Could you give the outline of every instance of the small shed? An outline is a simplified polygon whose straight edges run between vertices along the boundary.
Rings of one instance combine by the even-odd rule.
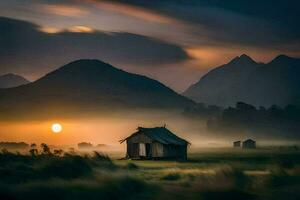
[[[137,159],[187,159],[187,146],[190,144],[187,141],[177,136],[165,127],[158,127],[150,128],[138,127],[136,132],[124,139],[119,141],[122,143],[126,141],[127,149],[126,158]]]
[[[256,148],[256,141],[255,141],[251,139],[248,139],[244,141],[243,140],[242,147],[248,149],[252,149]]]
[[[238,148],[241,147],[241,141],[235,141],[234,143],[233,141],[233,146],[234,148]]]

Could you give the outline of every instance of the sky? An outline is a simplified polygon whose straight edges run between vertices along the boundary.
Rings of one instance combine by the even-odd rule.
[[[280,53],[296,57],[300,57],[300,28],[298,18],[300,11],[300,3],[296,0],[254,0],[250,1],[230,0],[166,0],[162,1],[154,0],[117,0],[111,1],[99,0],[4,0],[0,2],[0,74],[15,73],[33,81],[55,69],[74,60],[84,58],[94,58],[102,60],[127,71],[144,75],[158,80],[180,93],[214,67],[221,65],[242,54],[247,54],[257,61],[262,62],[268,62]]]

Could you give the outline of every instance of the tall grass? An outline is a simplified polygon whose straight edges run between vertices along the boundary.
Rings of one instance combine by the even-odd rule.
[[[153,195],[153,187],[140,180],[126,176],[100,176],[94,172],[94,169],[102,170],[104,174],[109,171],[118,169],[109,158],[109,157],[100,153],[96,152],[91,156],[83,156],[67,153],[62,156],[57,156],[53,154],[24,155],[16,154],[5,151],[0,154],[0,199],[11,200],[39,199],[50,200],[71,199],[69,200],[88,199],[146,199]]]
[[[78,156],[80,155],[66,153],[66,154],[62,156],[58,156],[51,154],[43,154],[32,156],[27,155],[15,154],[8,152],[2,152],[0,155],[0,171],[1,181],[14,183],[30,181],[35,180],[41,180],[50,178],[54,178],[71,179],[92,176],[93,171],[93,167],[96,166],[99,168],[110,170],[116,167],[108,157],[104,155],[100,154],[96,152],[93,156]]]
[[[186,199],[213,200],[218,199],[227,200],[280,200],[284,199],[293,200],[300,199],[300,159],[298,153],[284,154],[272,154],[269,159],[266,154],[258,154],[256,159],[255,153],[234,155],[230,154],[201,155],[198,160],[191,162],[159,161],[113,161],[106,155],[97,152],[87,155],[78,155],[74,152],[65,153],[50,151],[45,147],[46,152],[40,151],[25,155],[1,151],[0,156],[0,199],[9,200],[42,199],[65,199],[69,200],[86,199],[120,199],[124,200],[131,199],[172,199],[177,200]],[[268,173],[261,174],[248,173],[250,169]]]
[[[87,199],[91,200],[108,199],[114,200],[139,199],[149,199],[153,197],[153,193],[156,189],[139,180],[127,177],[121,178],[108,179],[96,180],[87,180],[83,181],[79,180],[53,180],[30,182],[24,184],[10,185],[0,185],[0,199],[10,200],[14,199],[19,200],[40,199],[47,200],[78,200]]]

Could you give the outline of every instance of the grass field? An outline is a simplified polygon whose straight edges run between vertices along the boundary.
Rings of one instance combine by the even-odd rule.
[[[296,192],[300,187],[300,151],[291,149],[275,149],[270,149],[246,150],[224,149],[203,149],[189,154],[189,162],[159,161],[113,161],[119,166],[134,165],[134,170],[130,171],[129,175],[145,181],[152,184],[159,185],[163,191],[174,199],[270,199],[300,199],[300,192]]]
[[[43,154],[32,156],[27,155],[13,154],[5,151],[0,154],[0,199],[84,199],[204,199],[229,199],[233,200],[262,199],[279,200],[300,199],[300,150],[286,149],[237,150],[231,149],[202,149],[189,153],[189,160],[185,162],[167,161],[147,161],[117,160],[123,155],[111,154],[112,159],[100,154],[85,156],[73,154],[67,154],[63,156],[58,156],[51,154]]]

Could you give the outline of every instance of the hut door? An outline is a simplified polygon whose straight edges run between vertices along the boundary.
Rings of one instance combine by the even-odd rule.
[[[146,156],[146,147],[145,143],[139,143],[139,156]]]
[[[147,157],[151,157],[151,152],[150,143],[146,143],[146,155]]]

